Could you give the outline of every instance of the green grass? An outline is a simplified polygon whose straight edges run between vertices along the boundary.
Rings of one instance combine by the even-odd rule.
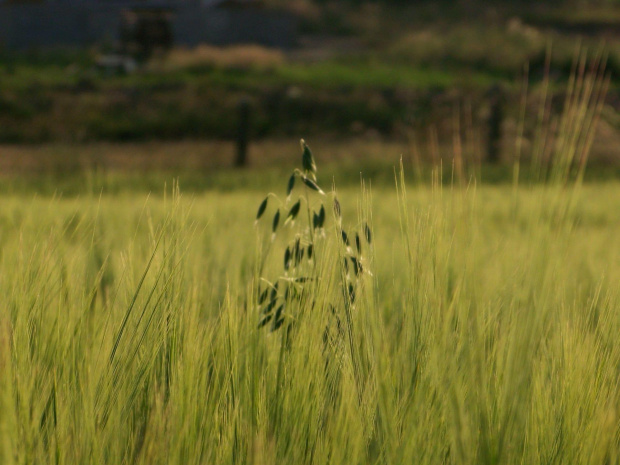
[[[86,195],[97,196],[103,192],[113,195],[139,196],[158,195],[164,185],[180,184],[184,193],[191,195],[199,195],[207,191],[226,193],[241,191],[258,196],[287,179],[291,171],[286,163],[283,167],[268,166],[263,168],[242,170],[229,168],[199,169],[193,172],[186,170],[148,170],[140,175],[137,168],[131,171],[105,171],[81,170],[67,172],[53,171],[36,174],[15,174],[1,177],[0,195],[56,197],[72,198]],[[382,189],[391,188],[394,183],[394,169],[397,161],[395,156],[393,161],[371,161],[361,162],[353,160],[325,164],[321,170],[323,179],[335,180],[337,186],[353,188],[359,185],[360,174],[374,186]],[[478,169],[472,168],[467,174],[467,180],[473,182],[477,177],[487,186],[493,185],[509,189],[514,174],[512,166],[484,164]],[[603,164],[590,167],[585,173],[584,182],[594,187],[600,183],[612,183],[620,179],[620,168]],[[422,181],[409,165],[406,177],[419,188],[428,188],[432,180],[430,176],[432,168],[426,164],[421,171]],[[440,183],[448,187],[455,182],[449,173],[445,173]],[[532,174],[525,170],[521,175],[521,180],[532,181]]]
[[[38,195],[25,182],[0,194],[0,288],[4,309],[0,315],[0,463],[184,463],[482,464],[615,463],[620,459],[619,308],[620,250],[620,183],[583,183],[583,176],[607,84],[603,75],[576,73],[556,132],[546,124],[547,104],[543,97],[533,144],[528,150],[517,148],[512,165],[512,184],[492,186],[484,182],[487,170],[465,156],[469,145],[454,137],[452,166],[424,173],[418,156],[411,157],[415,175],[397,171],[394,183],[339,184],[338,173],[349,179],[363,167],[347,156],[339,171],[320,166],[318,184],[340,188],[324,195],[312,180],[316,164],[305,144],[294,191],[286,155],[278,168],[222,174],[221,189],[182,194],[177,185],[149,196],[141,192],[157,179],[86,169],[83,178],[57,185],[56,196]],[[326,223],[311,214],[327,206]],[[439,146],[429,148],[438,163]]]
[[[620,392],[618,384],[620,280],[620,184],[614,182],[572,187],[479,187],[383,186],[370,193],[351,187],[338,190],[346,230],[368,218],[373,228],[373,246],[362,251],[371,275],[365,275],[349,321],[340,289],[340,243],[329,208],[325,238],[317,242],[316,271],[321,280],[312,285],[313,298],[286,315],[295,324],[293,332],[257,330],[259,315],[254,303],[258,254],[270,234],[252,223],[263,195],[251,190],[146,196],[135,192],[50,198],[24,194],[3,194],[0,203],[0,291],[3,296],[0,333],[0,463],[361,463],[615,463],[619,458]],[[294,228],[277,237],[265,276],[282,274],[281,252],[295,233]],[[287,177],[283,177],[272,189],[282,197]]]
[[[488,105],[487,90],[501,84],[506,94],[508,113],[517,105],[524,65],[529,62],[532,88],[537,88],[544,73],[545,55],[549,43],[553,43],[552,80],[549,87],[558,98],[565,92],[577,44],[582,42],[572,35],[551,36],[540,31],[533,31],[517,22],[513,32],[506,23],[491,27],[483,22],[452,27],[434,23],[402,34],[380,47],[358,46],[359,50],[330,54],[316,61],[293,54],[274,63],[261,63],[261,54],[251,63],[229,64],[198,60],[190,65],[158,63],[128,76],[108,76],[95,70],[94,58],[85,53],[76,57],[28,59],[28,55],[0,55],[0,142],[19,143],[151,140],[174,140],[210,138],[234,139],[237,132],[239,99],[249,98],[253,106],[252,131],[254,137],[331,134],[350,135],[352,130],[377,132],[387,137],[399,138],[412,124],[418,127],[449,127],[455,107],[472,103],[477,118],[484,124],[484,106]],[[606,47],[609,53],[607,69],[617,76],[619,44],[612,40]],[[595,39],[583,41],[583,46],[595,52],[601,46]],[[610,86],[614,96],[618,91],[615,76]],[[610,110],[615,105],[612,97],[609,101]]]
[[[397,86],[409,89],[445,88],[464,82],[458,75],[429,67],[415,67],[408,63],[392,63],[378,58],[372,59],[363,56],[359,58],[339,58],[316,63],[288,62],[262,69],[254,66],[224,68],[207,65],[189,67],[185,69],[153,70],[125,76],[103,76],[92,69],[92,64],[80,63],[73,66],[50,63],[33,63],[18,61],[8,67],[6,62],[0,69],[5,88],[13,90],[27,90],[33,86],[43,86],[49,88],[79,86],[85,79],[98,88],[133,87],[148,90],[162,86],[213,85],[228,89],[241,87],[251,89],[285,85],[309,85],[318,89],[330,89],[344,86],[366,88]],[[473,75],[483,87],[493,80],[492,76],[485,74],[484,70]]]
[[[344,63],[333,60],[323,63],[309,64],[288,62],[269,69],[231,69],[206,66],[183,69],[146,71],[127,76],[105,77],[86,66],[62,66],[18,63],[9,71],[0,65],[0,76],[3,86],[0,96],[0,137],[1,141],[27,143],[49,141],[184,139],[189,138],[234,138],[237,132],[237,106],[240,99],[249,97],[253,105],[252,128],[255,136],[304,132],[308,134],[312,129],[347,133],[354,121],[387,133],[411,112],[411,106],[395,97],[387,102],[382,90],[392,88],[423,93],[429,89],[446,89],[458,85],[468,85],[477,89],[485,88],[493,82],[493,77],[483,73],[472,73],[459,77],[434,68],[360,60]],[[297,89],[298,95],[288,94],[291,88]]]

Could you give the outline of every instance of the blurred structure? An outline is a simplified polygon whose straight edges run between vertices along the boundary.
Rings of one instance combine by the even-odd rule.
[[[504,117],[504,112],[505,98],[502,90],[499,85],[494,85],[488,93],[488,96],[490,104],[490,112],[488,120],[488,137],[487,160],[492,163],[499,163],[502,150],[502,125]]]
[[[56,46],[84,46],[100,43],[116,44],[120,41],[126,44],[138,44],[142,49],[142,53],[150,53],[152,47],[176,45],[193,46],[202,43],[225,45],[240,43],[255,43],[268,46],[284,48],[293,46],[296,38],[296,21],[292,15],[281,11],[274,11],[264,8],[260,0],[30,0],[0,0],[0,46],[10,49],[42,48]]]
[[[243,167],[247,165],[248,149],[250,138],[251,114],[251,106],[249,100],[246,98],[242,98],[238,105],[239,113],[239,122],[237,140],[237,156],[235,162],[235,167]]]
[[[136,9],[124,11],[121,19],[120,42],[120,50],[123,55],[129,55],[137,57],[139,59],[147,59],[158,49],[167,50],[173,46],[173,35],[171,26],[172,18],[172,12],[165,8],[155,9]]]

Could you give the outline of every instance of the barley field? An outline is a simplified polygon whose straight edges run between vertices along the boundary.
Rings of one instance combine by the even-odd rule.
[[[255,220],[265,193],[249,190],[184,194],[178,185],[149,195],[137,193],[100,194],[69,198],[3,193],[0,205],[0,464],[228,464],[232,463],[349,464],[460,464],[617,463],[620,458],[620,341],[620,237],[620,183],[551,183],[527,186],[412,184],[397,175],[394,187],[326,189],[322,196],[310,170],[299,171],[294,181],[280,180]]]

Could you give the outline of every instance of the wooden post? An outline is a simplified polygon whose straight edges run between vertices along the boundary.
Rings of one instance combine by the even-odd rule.
[[[502,140],[502,124],[504,116],[504,102],[502,90],[497,84],[489,91],[490,105],[490,111],[488,123],[488,141],[487,160],[491,163],[497,163],[500,161]]]
[[[237,157],[235,161],[235,167],[243,167],[247,165],[247,157],[250,135],[250,115],[251,111],[250,102],[244,97],[239,103],[238,107],[239,115],[239,120],[237,140]]]

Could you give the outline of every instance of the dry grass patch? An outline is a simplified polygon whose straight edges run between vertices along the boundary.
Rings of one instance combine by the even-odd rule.
[[[170,52],[164,65],[170,70],[175,70],[202,67],[209,67],[227,69],[271,69],[285,62],[285,56],[282,51],[255,45],[239,45],[224,47],[218,47],[206,45],[201,45],[192,49],[178,48]]]

